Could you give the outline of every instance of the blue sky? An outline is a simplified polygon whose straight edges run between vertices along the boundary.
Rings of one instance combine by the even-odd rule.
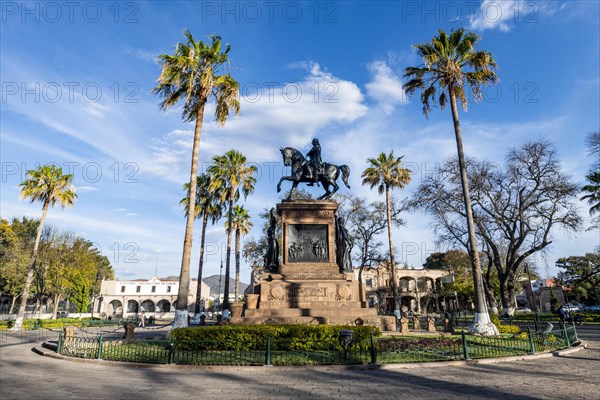
[[[47,216],[49,224],[86,236],[110,258],[120,279],[151,278],[158,264],[158,276],[179,274],[184,221],[179,202],[189,169],[193,125],[181,122],[179,109],[159,112],[158,98],[150,93],[161,70],[153,60],[159,53],[171,53],[187,27],[198,40],[217,33],[231,46],[232,72],[241,86],[241,115],[220,129],[214,125],[211,104],[207,110],[200,154],[204,166],[214,156],[235,147],[260,168],[257,189],[245,202],[259,227],[258,212],[277,203],[276,182],[285,171],[277,148],[290,145],[306,152],[313,137],[321,139],[324,160],[351,166],[351,188],[341,191],[375,200],[379,197],[359,183],[366,158],[394,149],[414,171],[412,184],[395,194],[401,199],[414,191],[423,177],[456,151],[449,109],[434,109],[426,120],[417,97],[403,96],[401,73],[406,66],[420,63],[411,45],[430,40],[438,29],[469,28],[481,35],[480,48],[492,51],[499,66],[500,85],[488,90],[482,103],[470,105],[468,112],[460,112],[466,153],[501,163],[509,149],[531,139],[545,138],[556,144],[564,171],[581,183],[592,162],[584,145],[585,134],[600,129],[599,3],[594,1],[374,2],[164,2],[3,2],[1,32],[1,217],[40,216],[40,206],[18,199],[18,185],[34,165],[53,162],[74,173],[79,199],[73,209],[52,209]],[[431,222],[425,215],[405,215],[406,225],[395,230],[395,243],[400,259],[418,268],[436,247]],[[600,243],[599,230],[570,235],[556,231],[548,253],[533,260],[542,274],[555,274],[554,261],[559,257],[587,253]],[[226,239],[221,223],[208,229],[206,276],[218,273]],[[200,224],[196,224],[191,276],[196,276]],[[250,268],[243,264],[241,280],[249,282]],[[587,207],[580,202],[581,214],[587,219]]]

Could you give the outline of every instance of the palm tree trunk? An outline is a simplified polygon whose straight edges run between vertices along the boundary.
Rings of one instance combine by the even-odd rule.
[[[191,258],[193,226],[195,219],[195,212],[188,212],[187,216],[183,248],[183,252],[180,272],[177,305],[173,328],[183,327],[187,327],[187,319],[188,297],[190,281],[190,266]],[[197,176],[199,152],[204,110],[206,99],[200,97],[199,101],[200,105],[198,111],[195,126],[190,175],[190,188],[189,201],[191,211],[196,203]]]
[[[236,230],[235,243],[235,261],[236,265],[235,278],[235,301],[238,301],[239,293],[239,286],[240,264],[240,233],[239,229]]]
[[[200,256],[198,274],[198,281],[196,293],[196,297],[194,314],[194,319],[200,319],[199,315],[201,311],[201,305],[202,299],[201,295],[203,271],[203,267],[205,244],[205,240],[206,230],[208,219],[208,213],[204,209],[203,213],[202,232],[201,230]]]
[[[462,142],[462,138],[459,119],[455,93],[453,87],[449,87],[450,100],[455,133],[461,182],[463,191],[463,197],[467,220],[468,233],[470,249],[469,250],[474,282],[475,302],[476,311],[473,323],[468,330],[472,333],[498,335],[498,330],[491,322],[487,309],[483,285],[479,255],[469,190],[467,173]]]
[[[231,241],[232,231],[231,227],[233,226],[233,210],[234,194],[235,192],[233,188],[231,188],[229,199],[228,220],[228,226],[229,228],[227,234],[227,241],[226,264],[225,276],[224,291],[224,297],[222,306],[222,310],[229,309],[229,283],[230,271]]]
[[[39,247],[44,224],[49,206],[49,199],[46,199],[43,206],[43,210],[34,245],[33,253],[21,297],[21,301],[16,320],[11,330],[21,330],[24,317],[27,300],[29,296],[29,292],[33,279],[33,275],[35,270]]]
[[[394,254],[392,235],[391,220],[391,202],[389,186],[386,184],[386,200],[387,222],[389,245],[390,253],[390,257],[392,280],[392,286],[394,305],[394,314],[399,318],[400,307],[399,294],[397,282],[397,278],[395,261]]]

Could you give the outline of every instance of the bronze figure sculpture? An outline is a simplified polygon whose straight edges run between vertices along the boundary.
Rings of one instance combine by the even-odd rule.
[[[313,148],[309,151],[308,156],[312,158],[309,163],[302,154],[297,149],[290,147],[280,148],[285,166],[291,166],[291,175],[282,177],[277,185],[277,192],[281,192],[281,185],[283,181],[291,181],[293,184],[287,199],[290,200],[294,191],[297,187],[299,183],[308,183],[311,187],[315,182],[320,182],[325,190],[325,193],[317,199],[329,199],[333,194],[339,190],[339,186],[336,182],[340,175],[346,187],[350,188],[348,181],[350,170],[347,165],[338,166],[331,163],[322,163],[320,153],[320,146],[318,140],[314,138],[313,143]],[[333,186],[333,190],[329,189]]]
[[[279,268],[279,245],[276,236],[276,226],[277,222],[274,213],[274,208],[271,208],[270,213],[269,222],[269,226],[267,230],[267,238],[268,246],[267,251],[265,255],[264,264],[265,270],[270,272],[277,273]]]

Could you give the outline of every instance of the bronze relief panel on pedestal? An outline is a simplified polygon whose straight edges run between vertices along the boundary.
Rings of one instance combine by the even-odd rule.
[[[323,262],[325,263],[329,261],[328,224],[287,224],[287,258],[288,262]]]

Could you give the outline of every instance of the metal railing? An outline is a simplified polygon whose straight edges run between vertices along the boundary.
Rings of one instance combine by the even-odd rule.
[[[464,334],[440,337],[425,337],[403,336],[371,338],[361,343],[354,343],[345,348],[339,346],[323,350],[292,350],[290,344],[290,339],[273,339],[269,337],[250,350],[235,350],[235,346],[225,345],[221,348],[215,348],[214,342],[162,340],[144,340],[108,338],[101,334],[97,338],[85,337],[65,337],[63,333],[59,334],[57,352],[66,356],[141,363],[194,365],[326,365],[375,364],[444,361],[486,358],[530,354],[561,349],[572,346],[578,340],[575,326],[564,325],[548,332],[540,332],[528,331],[514,337],[478,337]]]

